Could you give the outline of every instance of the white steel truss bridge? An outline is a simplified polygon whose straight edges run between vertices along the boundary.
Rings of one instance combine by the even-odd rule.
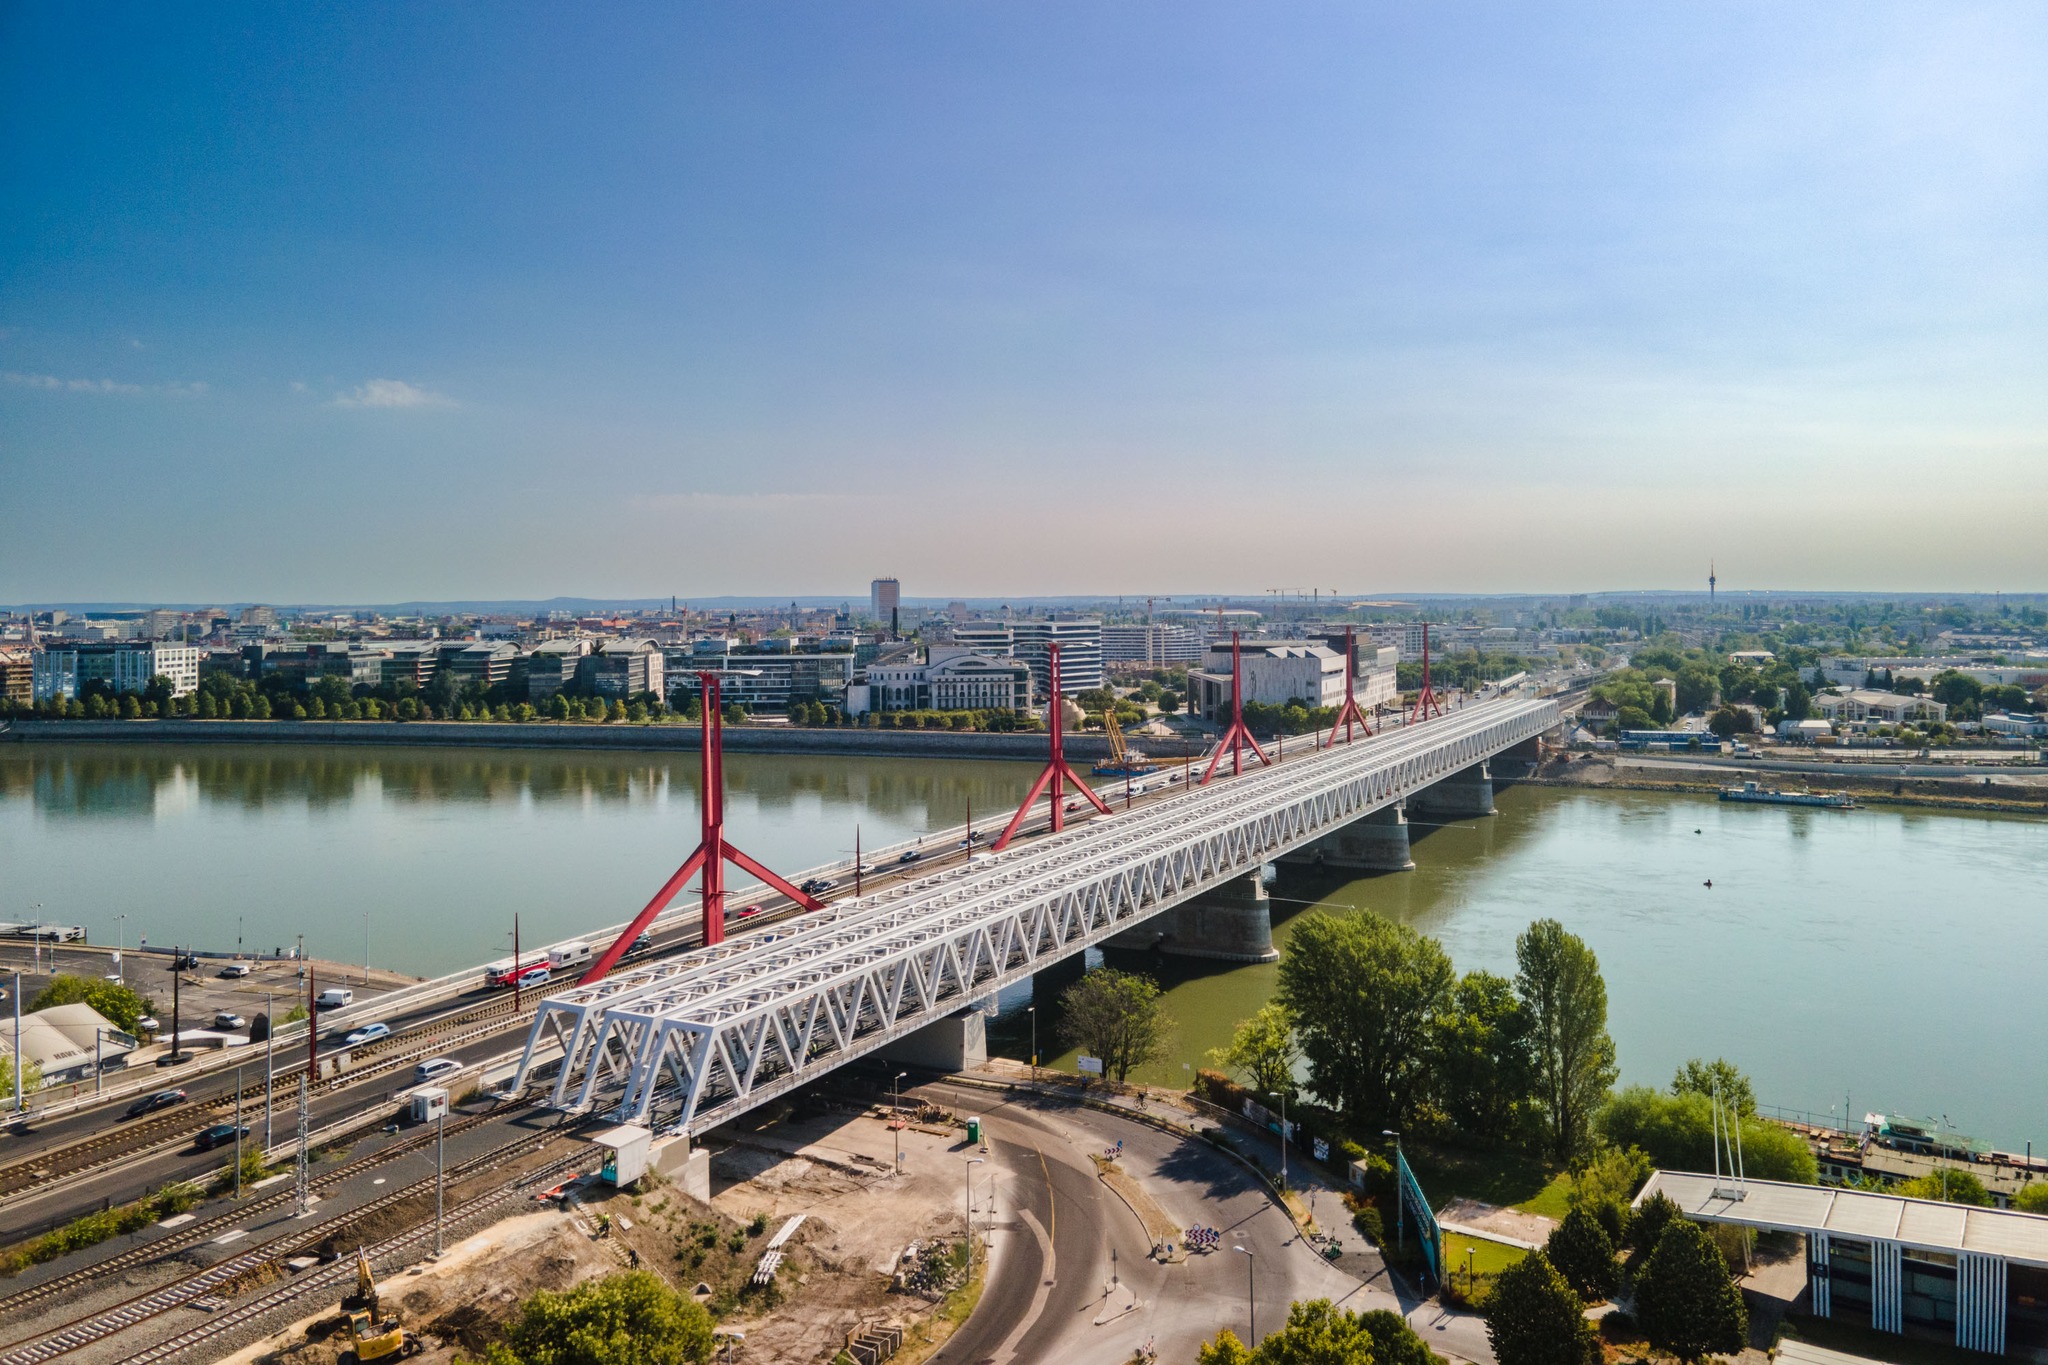
[[[860,898],[835,901],[826,909],[548,997],[534,1020],[512,1090],[522,1090],[553,1066],[551,1105],[695,1135],[990,996],[1050,965],[1326,834],[1540,735],[1560,720],[1552,702],[1516,699],[1476,703],[1436,719],[1302,756],[1117,813]]]

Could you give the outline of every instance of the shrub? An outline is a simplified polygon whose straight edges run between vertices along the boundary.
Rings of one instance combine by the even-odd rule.
[[[1373,1245],[1378,1246],[1384,1242],[1384,1220],[1376,1203],[1364,1203],[1354,1211],[1352,1219],[1353,1225],[1360,1235]]]

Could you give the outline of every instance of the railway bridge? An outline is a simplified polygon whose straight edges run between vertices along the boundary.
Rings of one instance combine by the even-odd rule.
[[[1159,941],[1197,955],[1252,960],[1272,954],[1258,878],[1267,863],[1298,860],[1364,868],[1408,866],[1404,809],[1411,803],[1457,816],[1492,813],[1490,762],[1511,751],[1533,754],[1537,738],[1559,722],[1558,709],[1547,700],[1498,699],[1299,756],[1077,824],[827,908],[548,996],[538,1009],[511,1089],[546,1086],[553,1107],[694,1136],[859,1058],[975,1010],[999,991],[1094,945]]]

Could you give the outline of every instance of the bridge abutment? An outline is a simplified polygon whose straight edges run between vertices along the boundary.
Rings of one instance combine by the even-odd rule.
[[[1401,871],[1414,869],[1404,802],[1395,802],[1283,855],[1278,861],[1289,866],[1347,871]]]
[[[1476,817],[1496,814],[1490,765],[1482,761],[1415,793],[1409,800],[1410,808],[1419,813],[1457,817]]]

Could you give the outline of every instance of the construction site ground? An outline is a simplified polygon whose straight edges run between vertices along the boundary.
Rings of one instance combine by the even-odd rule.
[[[719,1326],[746,1334],[735,1360],[828,1362],[852,1330],[884,1325],[912,1328],[935,1307],[919,1294],[892,1290],[892,1278],[908,1245],[937,1237],[957,1240],[963,1226],[962,1131],[956,1127],[914,1123],[903,1129],[904,1175],[894,1176],[894,1134],[880,1116],[838,1114],[762,1124],[712,1143],[713,1202],[702,1204],[657,1177],[636,1195],[589,1187],[564,1207],[549,1206],[506,1220],[448,1249],[443,1258],[384,1280],[382,1305],[423,1337],[422,1363],[475,1360],[499,1337],[526,1296],[540,1289],[560,1290],[637,1264],[719,1310]],[[328,1365],[348,1357],[346,1328],[337,1304],[322,1310],[230,1360],[269,1365]],[[767,1290],[746,1287],[767,1243],[790,1217],[808,1215],[784,1249],[786,1259]],[[600,1214],[610,1217],[609,1234],[597,1236]]]

